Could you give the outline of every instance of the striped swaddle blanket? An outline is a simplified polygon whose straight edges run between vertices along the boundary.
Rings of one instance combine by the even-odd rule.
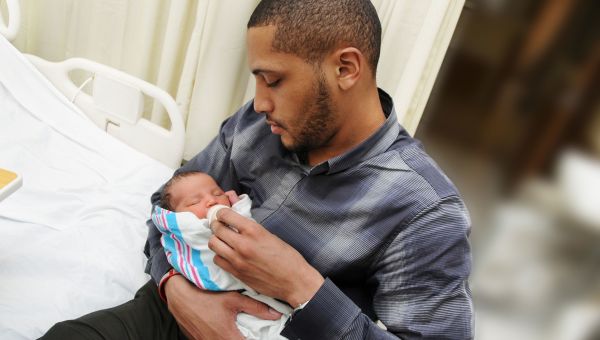
[[[210,208],[208,212],[208,218],[200,219],[190,212],[175,212],[155,206],[151,219],[162,234],[161,239],[168,261],[172,267],[200,288],[213,291],[221,291],[242,290],[243,294],[266,304],[283,314],[279,320],[263,320],[245,313],[238,313],[236,320],[238,328],[246,339],[286,339],[279,335],[292,309],[286,304],[264,295],[260,294],[236,278],[213,263],[215,253],[208,248],[208,241],[212,234],[210,223],[216,216],[216,212],[227,206],[215,206]],[[243,216],[251,218],[251,199],[246,195],[241,195],[239,200],[231,208]]]
[[[210,218],[200,219],[190,212],[175,212],[156,206],[152,215],[153,222],[162,233],[161,242],[165,250],[168,261],[174,269],[183,275],[190,281],[200,288],[213,291],[246,290],[252,291],[252,289],[213,263],[214,252],[208,248],[208,241],[212,235],[210,227]],[[241,195],[239,200],[231,208],[245,217],[251,218],[251,201],[247,195]],[[220,205],[211,207],[207,216],[216,216],[216,212],[225,206]]]

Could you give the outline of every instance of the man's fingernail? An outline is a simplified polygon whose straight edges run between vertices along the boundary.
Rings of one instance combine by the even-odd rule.
[[[268,308],[268,312],[274,315],[277,315],[278,316],[282,314],[280,313],[274,309],[270,307]]]

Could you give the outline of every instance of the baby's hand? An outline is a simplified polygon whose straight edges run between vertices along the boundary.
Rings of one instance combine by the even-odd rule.
[[[239,196],[236,194],[234,190],[230,190],[230,191],[225,192],[225,194],[229,200],[231,205],[232,205],[236,203],[241,200],[240,199]]]

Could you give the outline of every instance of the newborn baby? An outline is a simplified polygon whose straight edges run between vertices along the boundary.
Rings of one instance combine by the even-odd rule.
[[[278,321],[263,320],[244,313],[238,314],[237,321],[238,329],[248,339],[285,339],[279,335],[287,319],[292,310],[290,306],[272,298],[259,294],[239,280],[213,263],[215,253],[208,248],[208,241],[212,235],[210,224],[216,217],[216,212],[223,208],[231,208],[243,216],[251,218],[251,200],[246,194],[238,196],[234,191],[223,191],[210,175],[200,172],[184,172],[176,175],[165,184],[160,203],[161,207],[156,206],[152,215],[153,221],[162,234],[161,239],[168,260],[174,269],[200,288],[213,291],[242,290],[244,294],[267,304],[284,315]]]

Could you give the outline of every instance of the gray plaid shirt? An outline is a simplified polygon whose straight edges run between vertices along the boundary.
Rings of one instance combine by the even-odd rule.
[[[380,99],[387,118],[383,126],[364,142],[344,154],[313,167],[303,164],[296,155],[284,149],[278,136],[271,133],[263,115],[255,113],[251,101],[223,123],[218,136],[201,152],[177,171],[199,170],[211,174],[224,189],[248,194],[253,200],[252,216],[266,228],[299,251],[327,280],[306,307],[293,318],[281,334],[292,339],[371,339],[395,338],[410,339],[472,339],[472,304],[467,281],[470,272],[469,217],[457,190],[417,142],[398,124],[391,98],[380,89]],[[157,283],[170,268],[159,240],[160,234],[150,220],[146,253],[149,258],[147,270]],[[387,328],[386,332],[372,321],[379,319]],[[152,196],[153,205],[158,202],[158,192]]]

